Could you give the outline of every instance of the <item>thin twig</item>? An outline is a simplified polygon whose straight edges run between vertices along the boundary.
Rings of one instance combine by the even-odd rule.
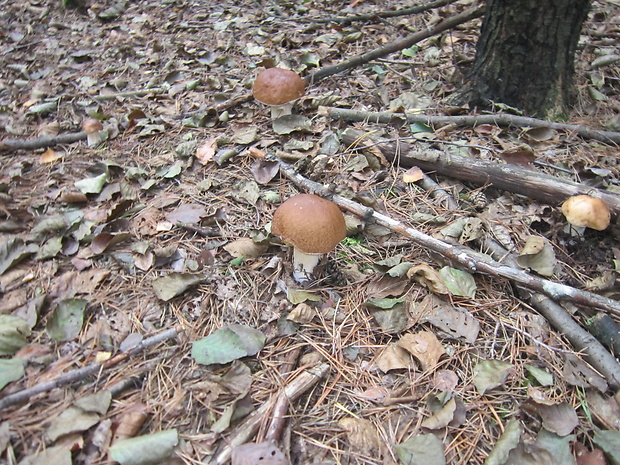
[[[328,23],[349,24],[353,22],[374,20],[381,18],[387,18],[411,15],[417,14],[425,11],[447,5],[455,2],[457,0],[436,0],[427,4],[415,6],[398,10],[382,11],[369,14],[341,17],[316,19],[312,21],[315,23]]]
[[[335,203],[344,209],[361,217],[372,221],[414,241],[418,244],[441,255],[454,264],[464,268],[465,270],[505,278],[529,289],[540,292],[556,300],[567,300],[579,305],[592,308],[597,308],[614,315],[620,316],[620,302],[589,292],[577,289],[567,285],[547,280],[488,258],[482,257],[470,248],[464,246],[450,244],[425,234],[415,228],[409,227],[397,220],[377,212],[370,208],[339,195],[333,195],[322,185],[305,178],[298,173],[289,165],[269,155],[268,159],[279,161],[281,170],[284,175],[297,185],[311,192],[328,197]]]
[[[255,411],[251,413],[241,426],[236,429],[233,435],[227,439],[227,443],[219,450],[214,454],[210,460],[203,462],[208,465],[224,465],[230,458],[232,449],[245,443],[255,434],[264,418],[272,408],[271,403],[265,403]],[[278,397],[286,397],[290,403],[294,401],[309,389],[326,376],[329,371],[329,364],[323,363],[303,371],[283,388]]]
[[[330,107],[319,107],[318,115],[328,115],[334,119],[342,119],[347,121],[380,123],[387,124],[391,122],[396,118],[403,118],[408,123],[422,123],[432,126],[450,124],[461,126],[473,127],[483,124],[487,124],[508,127],[546,127],[551,129],[564,130],[578,135],[583,138],[596,140],[610,144],[620,144],[620,132],[597,130],[581,125],[553,122],[535,118],[508,114],[473,115],[440,116],[419,114],[363,111]]]
[[[84,379],[97,374],[119,363],[124,361],[134,355],[165,341],[173,338],[182,332],[182,329],[177,327],[163,331],[144,340],[139,344],[131,349],[120,353],[111,358],[106,361],[89,365],[82,368],[73,370],[57,377],[49,382],[41,383],[32,387],[7,396],[0,400],[0,410],[12,405],[26,401],[34,396]]]
[[[305,77],[306,82],[313,84],[327,77],[364,64],[376,59],[384,57],[390,54],[410,47],[424,39],[428,38],[478,17],[483,16],[485,9],[484,5],[466,10],[439,23],[432,28],[415,33],[403,39],[388,44],[384,46],[366,53],[358,55],[347,61],[336,65],[320,69],[314,73]]]

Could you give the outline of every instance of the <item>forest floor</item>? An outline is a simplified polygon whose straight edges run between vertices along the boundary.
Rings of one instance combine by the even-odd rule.
[[[618,147],[562,130],[539,127],[407,123],[397,117],[386,124],[332,118],[324,107],[445,116],[446,98],[461,86],[475,52],[480,17],[389,55],[310,84],[293,109],[296,117],[272,122],[268,108],[247,96],[261,67],[277,65],[308,75],[442,22],[478,4],[464,0],[415,14],[338,23],[337,18],[405,8],[411,2],[141,1],[115,4],[104,0],[68,10],[57,0],[0,1],[0,139],[28,140],[47,136],[58,142],[33,148],[3,146],[0,179],[0,464],[227,463],[232,453],[236,464],[620,464],[620,405],[616,397],[618,366],[614,356],[600,357],[598,342],[585,338],[601,322],[612,330],[618,317],[620,254],[617,223],[602,231],[569,227],[561,211],[562,199],[546,203],[525,192],[505,191],[450,175],[399,164],[382,143],[405,141],[416,151],[432,151],[504,166],[581,184],[582,189],[620,195]],[[348,235],[329,256],[322,280],[302,287],[291,279],[291,248],[270,233],[270,221],[280,202],[308,187],[292,170],[338,194],[435,240],[482,252],[470,260],[485,260],[492,247],[522,256],[519,273],[584,291],[580,299],[540,299],[505,274],[466,269],[397,229],[346,210]],[[566,123],[618,131],[620,3],[596,1],[584,27],[576,59],[578,100]],[[79,128],[88,116],[103,122],[102,142],[89,145]],[[570,322],[547,321],[545,307]],[[365,136],[350,143],[345,134],[354,129]],[[272,155],[289,164],[281,172]],[[54,139],[68,133],[75,139]]]

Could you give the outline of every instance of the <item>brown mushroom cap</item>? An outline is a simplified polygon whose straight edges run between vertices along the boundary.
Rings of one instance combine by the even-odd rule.
[[[254,82],[253,89],[254,98],[263,103],[269,105],[282,105],[301,97],[305,92],[305,83],[303,79],[293,71],[280,68],[269,68],[260,72]]]
[[[336,204],[313,194],[299,194],[290,198],[280,205],[273,216],[272,227],[272,233],[279,236],[286,242],[290,243],[296,248],[305,253],[329,253],[346,235],[346,226],[343,214]]]
[[[94,118],[89,118],[85,120],[84,120],[82,124],[82,128],[85,132],[89,133],[93,133],[98,131],[103,130],[103,126],[101,122],[98,120]]]
[[[569,198],[563,203],[561,209],[568,222],[576,226],[587,227],[598,230],[604,230],[610,225],[610,210],[607,205],[603,200],[585,195],[578,195]]]

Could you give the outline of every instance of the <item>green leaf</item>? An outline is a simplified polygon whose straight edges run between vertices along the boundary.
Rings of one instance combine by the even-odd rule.
[[[474,278],[470,273],[454,268],[446,266],[439,270],[439,275],[446,286],[452,295],[474,298],[476,290],[476,284]]]
[[[411,132],[415,134],[416,133],[433,133],[433,129],[429,126],[423,123],[417,122],[418,123],[413,123],[410,127]]]
[[[105,172],[95,177],[86,178],[75,182],[74,186],[84,194],[99,194],[107,183],[109,179],[109,174]]]
[[[172,453],[179,440],[177,429],[163,431],[156,433],[123,440],[118,441],[114,445],[110,447],[110,455],[113,461],[119,462],[122,465],[144,465],[164,462]]]
[[[250,327],[236,324],[223,327],[207,337],[193,343],[191,353],[192,356],[197,363],[206,365],[215,364],[224,364],[243,357],[252,356],[259,352],[263,348],[265,341],[265,335],[261,332]]]
[[[446,465],[445,456],[442,443],[434,434],[422,434],[410,438],[394,447],[396,453],[402,465]]]
[[[22,239],[15,237],[10,237],[6,240],[0,242],[0,276],[6,271],[19,263],[30,255],[38,250],[38,247],[34,244],[25,245]]]
[[[184,292],[191,287],[201,283],[205,280],[205,276],[188,273],[171,273],[171,274],[161,277],[155,279],[152,283],[156,296],[164,301],[168,301]]]
[[[49,447],[38,453],[26,457],[18,463],[21,465],[46,465],[50,464],[59,465],[72,465],[72,455],[70,446],[66,445]]]
[[[403,302],[405,300],[402,298],[370,298],[366,303],[367,306],[379,309],[386,310],[391,309],[397,305]]]
[[[520,422],[516,418],[511,418],[506,425],[503,433],[494,446],[484,464],[485,465],[503,465],[507,460],[511,450],[517,447],[521,437],[522,429]]]
[[[82,328],[84,319],[84,313],[87,305],[87,301],[83,299],[68,299],[59,302],[52,317],[45,328],[52,339],[60,341],[66,341],[74,339],[78,336]]]
[[[549,386],[553,385],[554,381],[553,375],[547,371],[543,369],[538,368],[531,365],[525,365],[525,368],[528,372],[536,381],[539,385],[544,386]]]
[[[620,432],[613,430],[600,430],[596,429],[594,433],[594,442],[606,455],[612,465],[620,465]]]
[[[0,390],[2,390],[5,386],[11,382],[19,380],[23,377],[25,372],[24,369],[25,360],[19,357],[15,357],[11,359],[0,359]]]
[[[72,406],[67,408],[58,416],[52,419],[46,433],[49,439],[53,441],[67,434],[86,431],[99,422],[101,418],[99,414],[91,412],[86,412],[77,407]]]
[[[26,321],[16,316],[0,314],[0,355],[12,355],[28,343],[27,338],[30,334],[30,327]]]
[[[293,287],[287,287],[287,299],[294,305],[296,305],[308,301],[320,301],[321,297],[315,293],[306,290],[291,288]]]
[[[474,369],[474,376],[473,383],[480,394],[483,394],[489,390],[499,386],[504,383],[513,368],[513,365],[507,362],[496,360],[485,360],[476,365]]]

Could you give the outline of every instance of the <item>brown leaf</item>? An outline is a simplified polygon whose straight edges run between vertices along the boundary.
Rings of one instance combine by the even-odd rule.
[[[563,377],[566,382],[573,385],[586,388],[589,387],[593,387],[604,393],[608,388],[607,381],[597,373],[584,362],[575,355],[566,353],[565,356],[565,362],[563,370]]]
[[[447,295],[450,293],[436,270],[426,263],[423,263],[412,266],[407,272],[407,277],[428,288],[431,292],[443,295]]]
[[[423,370],[427,370],[436,366],[440,358],[445,352],[441,343],[433,333],[426,331],[422,331],[417,333],[408,333],[402,336],[400,340],[397,342],[398,346],[404,349],[413,355],[419,362]]]
[[[115,234],[107,233],[101,233],[94,236],[91,243],[91,249],[93,253],[97,255],[102,253],[108,249],[127,239],[131,237],[131,234],[127,233],[119,233]]]
[[[538,404],[532,402],[535,411],[541,416],[544,428],[563,437],[571,433],[580,423],[574,408],[566,402],[552,405]]]
[[[272,440],[260,443],[249,443],[234,447],[232,450],[231,465],[288,465],[288,461],[285,456]]]
[[[454,371],[450,370],[440,370],[434,373],[432,381],[433,388],[439,391],[444,392],[453,392],[457,385],[459,380],[458,375]]]
[[[591,390],[587,392],[586,396],[588,407],[595,418],[608,428],[620,431],[620,406],[615,398],[607,396]]]
[[[438,411],[431,416],[425,419],[421,424],[422,427],[434,430],[443,428],[449,425],[453,421],[455,412],[457,407],[456,400],[455,398],[452,398]]]
[[[401,278],[386,276],[388,275],[378,275],[380,277],[371,281],[366,288],[367,296],[369,298],[399,297],[404,293],[409,285],[407,281]]]
[[[40,158],[40,163],[43,164],[51,163],[58,160],[62,158],[63,154],[54,150],[50,148],[47,148],[43,153]]]
[[[210,162],[213,158],[216,152],[217,148],[217,138],[213,138],[206,141],[201,145],[197,149],[196,153],[196,157],[201,164],[205,165]]]
[[[117,427],[113,436],[112,443],[122,440],[135,437],[150,413],[150,408],[144,404],[137,403],[125,410],[119,418]]]
[[[408,369],[411,365],[411,359],[407,351],[395,343],[393,343],[386,346],[380,354],[376,357],[374,361],[376,365],[382,372],[386,373],[392,370],[399,369]]]
[[[224,246],[224,249],[234,257],[256,258],[262,255],[267,250],[267,246],[256,243],[250,238],[240,238],[229,243]]]
[[[424,173],[419,167],[415,166],[410,168],[403,174],[403,182],[408,183],[413,183],[419,181],[424,178]]]
[[[574,443],[574,448],[576,463],[576,465],[607,465],[607,460],[606,462],[605,456],[602,450],[598,449],[593,449],[592,451],[588,451],[587,447],[583,444],[579,442]]]
[[[256,159],[251,166],[250,170],[254,177],[257,183],[263,185],[268,184],[277,174],[279,170],[279,162],[275,161],[269,161],[262,159]]]
[[[347,417],[340,420],[337,424],[347,432],[347,436],[350,449],[362,454],[376,456],[381,454],[381,446],[382,442],[376,428],[371,421],[361,418]]]
[[[205,207],[199,204],[191,203],[187,203],[179,206],[173,211],[166,215],[166,220],[173,224],[181,223],[188,224],[194,224],[200,222],[201,219],[207,216],[207,213]]]
[[[517,148],[506,150],[500,153],[499,157],[507,163],[513,165],[517,165],[529,169],[534,169],[534,162],[536,158],[533,152],[529,149],[522,147],[517,147]]]
[[[410,310],[411,316],[415,319],[421,322],[427,322],[444,332],[450,337],[455,338],[463,337],[468,343],[475,343],[479,332],[479,322],[468,312],[464,310],[460,310],[445,302],[430,293],[420,303],[411,305]]]

